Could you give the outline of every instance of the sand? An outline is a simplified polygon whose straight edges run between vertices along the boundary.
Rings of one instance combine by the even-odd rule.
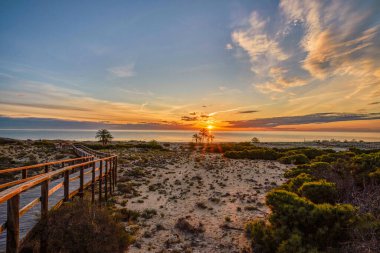
[[[247,221],[267,215],[269,209],[264,205],[266,192],[284,182],[283,173],[291,166],[281,164],[277,162],[256,160],[234,160],[225,158],[218,154],[203,154],[197,151],[187,151],[176,147],[175,151],[169,152],[156,151],[153,153],[136,151],[119,154],[122,160],[126,158],[131,160],[121,164],[119,171],[121,181],[134,185],[134,194],[121,194],[116,197],[118,208],[126,208],[143,212],[152,208],[158,213],[147,218],[139,218],[137,222],[126,224],[126,229],[130,231],[136,231],[136,242],[127,251],[132,253],[143,252],[249,252],[249,245],[244,235],[244,225]],[[133,172],[137,167],[142,172],[135,177]],[[177,225],[178,220],[182,221]]]

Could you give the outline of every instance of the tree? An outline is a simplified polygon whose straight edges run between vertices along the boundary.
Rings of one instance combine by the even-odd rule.
[[[203,143],[203,140],[207,139],[208,135],[209,135],[209,131],[205,128],[202,128],[199,132],[200,138],[201,136],[201,140]]]
[[[253,137],[251,140],[252,143],[259,143],[260,141],[257,137]]]
[[[197,142],[201,140],[201,137],[197,134],[195,134],[191,137],[194,139],[195,143],[199,143]]]
[[[210,133],[209,133],[207,137],[207,141],[210,143],[212,143],[213,139],[214,141],[215,136]]]
[[[110,142],[113,138],[113,137],[110,132],[106,129],[101,129],[97,131],[95,138],[99,139],[100,143],[101,141],[103,145],[105,145]]]

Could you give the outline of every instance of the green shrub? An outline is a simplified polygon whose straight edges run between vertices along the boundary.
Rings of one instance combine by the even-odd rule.
[[[141,217],[145,219],[150,219],[154,217],[156,214],[157,216],[157,211],[154,209],[146,209],[141,213]]]
[[[376,170],[370,173],[369,172],[369,177],[374,180],[378,182],[380,182],[380,168],[377,168]]]
[[[295,165],[301,164],[305,164],[309,162],[309,160],[307,156],[303,154],[294,154],[292,155],[284,156],[278,159],[279,161],[280,162],[286,164],[297,164]]]
[[[311,175],[304,173],[302,173],[297,176],[298,177],[292,178],[285,184],[281,187],[289,191],[294,192],[298,192],[298,190],[304,183],[313,181],[315,180]]]
[[[336,202],[337,192],[335,184],[330,182],[326,182],[325,180],[319,180],[321,181],[305,182],[299,189],[299,193],[313,202],[318,204],[321,203],[328,203],[332,204]]]
[[[41,140],[37,141],[34,141],[32,144],[32,145],[42,147],[51,148],[55,148],[55,146],[54,142],[46,140]]]
[[[254,159],[272,160],[276,160],[279,156],[278,152],[272,149],[262,148],[254,148],[256,149],[252,149],[240,151],[228,151],[224,153],[224,156],[228,158],[237,159],[249,159],[256,160]]]
[[[327,153],[331,153],[331,150],[325,150],[313,148],[303,148],[305,149],[301,149],[301,153],[307,156],[309,160],[310,159],[314,159],[314,158],[322,155]],[[332,152],[334,152],[333,150]]]
[[[126,222],[137,221],[140,216],[141,216],[140,212],[133,210],[125,208],[119,210],[119,216],[122,221]]]
[[[335,152],[337,153],[333,153],[325,154],[317,157],[312,161],[319,162],[325,162],[330,163],[334,162],[340,158],[341,159],[348,160],[356,155],[352,152]]]
[[[371,174],[373,178],[376,174],[376,170],[380,167],[380,152],[376,152],[376,153],[365,154],[357,155],[356,156],[352,158],[353,166],[352,172],[354,175],[355,179],[359,182],[361,182],[365,180],[368,180],[370,176],[370,172],[375,174]]]
[[[262,220],[255,220],[246,224],[245,230],[246,232],[246,236],[251,242],[251,246],[253,250],[253,252],[258,253],[271,253],[276,251],[277,246],[274,240],[272,232],[273,232],[273,229]]]
[[[41,222],[39,228],[41,233],[48,238],[48,252],[97,252],[101,253],[108,252],[124,252],[133,239],[125,230],[123,225],[111,215],[110,211],[105,208],[98,207],[86,201],[73,201],[75,202],[65,204],[56,210],[49,212],[47,219]]]
[[[282,190],[275,190],[267,194],[266,202],[272,212],[269,218],[271,234],[273,238],[271,243],[276,243],[276,248],[280,247],[284,248],[296,245],[300,245],[298,241],[298,237],[294,237],[294,232],[302,237],[302,248],[324,250],[330,247],[332,248],[337,247],[338,243],[348,239],[347,229],[353,225],[356,209],[349,205],[316,204],[294,193]],[[267,251],[271,253],[276,251]],[[290,243],[289,239],[293,242]]]

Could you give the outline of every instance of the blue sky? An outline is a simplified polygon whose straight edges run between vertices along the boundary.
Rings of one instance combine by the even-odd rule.
[[[338,119],[339,128],[372,129],[379,123],[374,113],[380,112],[380,63],[380,3],[376,1],[309,1],[285,0],[281,1],[79,1],[1,1],[0,6],[0,113],[3,117],[26,117],[115,123],[119,124],[152,123],[185,127],[196,127],[210,124],[222,128],[243,128],[267,127],[256,125],[257,119],[314,115],[321,117],[328,112],[343,118],[348,114],[357,116],[343,126]],[[306,122],[307,127],[318,128],[314,124],[321,124],[322,120]],[[326,127],[338,127],[332,122],[328,122]]]

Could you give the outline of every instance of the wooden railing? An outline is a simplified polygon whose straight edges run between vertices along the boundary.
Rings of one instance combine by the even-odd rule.
[[[80,156],[84,156],[85,154],[95,156],[100,158],[107,157],[108,157],[112,154],[98,151],[96,151],[85,146],[80,144],[75,144],[73,145],[74,151],[75,153]]]
[[[0,226],[0,234],[6,230],[7,231],[6,246],[6,253],[18,252],[20,248],[20,233],[19,228],[20,217],[22,216],[38,203],[41,203],[41,219],[45,218],[49,210],[48,205],[50,196],[62,187],[64,191],[63,198],[56,203],[53,208],[58,208],[63,202],[68,201],[77,195],[83,199],[84,190],[91,187],[91,200],[95,203],[96,195],[96,188],[98,188],[98,199],[99,203],[104,200],[107,201],[109,196],[114,192],[117,178],[117,156],[111,156],[105,157],[65,167],[54,171],[48,172],[31,179],[26,182],[17,185],[0,192],[0,204],[7,201],[7,218],[5,223]],[[20,208],[20,195],[37,186],[41,187],[41,195],[24,206]],[[62,176],[64,181],[49,189],[49,182],[54,178]],[[69,186],[71,181],[79,180],[79,187],[70,192]],[[46,252],[47,247],[45,239],[41,238],[41,252]],[[84,182],[85,175],[90,174],[92,175],[90,182]],[[79,152],[86,152],[89,156],[90,153],[81,149],[84,147],[73,147]],[[79,171],[79,176],[71,177],[70,179],[70,174]],[[91,170],[84,171],[89,168]]]
[[[26,166],[15,168],[0,170],[0,175],[2,174],[20,172],[21,170],[21,179],[19,179],[9,182],[1,184],[0,185],[0,189],[16,185],[17,184],[25,182],[34,178],[42,174],[42,173],[46,173],[50,171],[50,167],[52,166],[59,165],[63,167],[66,165],[70,165],[83,162],[87,160],[93,160],[95,156],[85,156],[83,155],[82,157],[71,159],[62,160],[43,163],[34,165]],[[44,171],[43,172],[32,176],[27,175],[29,174],[28,172],[32,170],[35,171],[39,169]]]

